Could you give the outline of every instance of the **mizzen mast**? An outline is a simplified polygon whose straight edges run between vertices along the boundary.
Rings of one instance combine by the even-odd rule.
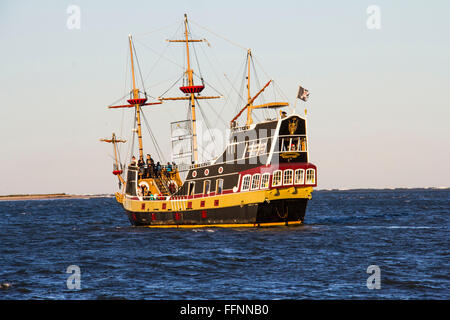
[[[252,56],[251,50],[249,48],[247,51],[247,103],[239,112],[230,122],[230,126],[232,127],[235,125],[235,121],[238,119],[245,109],[247,109],[247,115],[246,126],[250,126],[253,123],[252,112],[254,109],[265,108],[280,108],[285,107],[290,104],[286,102],[274,102],[257,105],[253,105],[253,103],[256,99],[274,80],[269,80],[263,87],[255,96],[251,97],[250,86],[250,67]]]
[[[250,125],[252,122],[252,112],[251,108],[252,104],[252,100],[250,92],[250,67],[251,51],[252,50],[248,49],[247,54],[247,100],[247,120],[246,125]]]

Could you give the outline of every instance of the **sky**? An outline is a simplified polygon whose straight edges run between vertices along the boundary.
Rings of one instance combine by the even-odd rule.
[[[271,79],[300,115],[307,106],[310,161],[318,166],[318,189],[449,187],[450,100],[447,94],[450,86],[450,1],[286,1],[200,1],[27,1],[2,0],[0,4],[0,104],[1,170],[0,195],[64,192],[74,194],[114,193],[117,188],[117,180],[112,174],[112,146],[98,141],[114,132],[128,139],[131,132],[131,111],[108,110],[107,106],[123,96],[130,90],[128,35],[132,33],[147,92],[157,98],[182,75],[183,49],[164,40],[181,37],[180,25],[186,12],[194,36],[207,39],[210,46],[196,48],[209,93],[215,95],[215,89],[225,96],[230,96],[242,83],[241,71],[247,48],[251,48],[258,70],[253,92]],[[149,108],[146,117],[166,156],[170,153],[169,122],[183,119],[187,107],[177,102]],[[227,123],[241,106],[238,99],[230,97],[213,105],[204,105],[204,116],[216,132],[224,132]],[[295,99],[299,84],[311,91],[307,104]],[[144,148],[150,141],[149,134],[144,130]],[[79,9],[79,20],[74,20],[73,6]],[[121,150],[122,158],[127,155],[128,142]],[[370,10],[371,6],[377,6],[377,14]],[[175,89],[168,93],[179,95]]]

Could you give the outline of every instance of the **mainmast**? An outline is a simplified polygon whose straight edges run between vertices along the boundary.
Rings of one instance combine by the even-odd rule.
[[[192,150],[194,164],[198,162],[198,145],[197,140],[195,104],[196,99],[211,99],[220,98],[220,96],[196,96],[195,93],[200,93],[204,89],[204,85],[199,86],[195,86],[193,76],[194,72],[191,66],[190,61],[189,42],[202,42],[205,40],[199,40],[189,39],[188,26],[188,21],[186,13],[184,16],[185,35],[185,39],[181,40],[167,40],[170,42],[178,42],[185,43],[186,47],[187,64],[187,68],[185,72],[187,79],[188,86],[180,87],[180,90],[188,96],[184,97],[164,98],[158,98],[161,100],[189,100],[191,109],[192,138]]]
[[[198,161],[198,151],[197,140],[196,127],[195,104],[195,97],[194,92],[190,92],[190,100],[192,120],[192,126],[193,152],[194,162],[197,163]],[[187,68],[186,72],[188,77],[188,85],[193,87],[193,71],[190,67],[190,63],[189,44],[188,34],[187,15],[185,14],[185,18],[184,22],[185,28],[185,41],[186,45],[187,63]],[[201,41],[203,40],[198,40]]]

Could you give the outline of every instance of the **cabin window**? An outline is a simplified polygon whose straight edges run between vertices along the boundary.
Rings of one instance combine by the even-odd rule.
[[[280,186],[282,182],[282,171],[280,170],[278,170],[274,172],[272,179],[272,185],[273,187]]]
[[[204,195],[208,195],[210,192],[210,187],[211,181],[209,180],[205,180],[204,183],[204,189],[203,191]]]
[[[188,187],[188,194],[189,196],[193,196],[195,191],[195,182],[189,182]]]
[[[261,189],[265,189],[269,187],[269,183],[270,173],[264,173],[261,178],[261,183],[260,187]]]
[[[293,182],[293,171],[292,169],[288,169],[284,171],[283,180],[283,185],[291,185]]]
[[[243,177],[241,191],[248,191],[250,187],[250,183],[251,175],[246,175]]]
[[[315,184],[315,170],[313,169],[307,169],[306,172],[306,184]]]
[[[294,170],[290,169],[286,170],[284,170],[283,177],[283,184],[285,185],[292,184],[292,180],[294,179]]]
[[[223,181],[225,180],[221,179],[217,179],[216,182],[216,189],[215,191],[216,195],[222,194],[223,188]]]
[[[251,190],[255,190],[259,188],[260,180],[260,174],[254,174],[252,178]]]
[[[294,183],[297,184],[304,184],[304,169],[297,169],[295,170],[295,174]]]

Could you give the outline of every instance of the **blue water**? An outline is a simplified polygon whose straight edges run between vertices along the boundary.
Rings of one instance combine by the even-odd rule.
[[[425,189],[403,190],[383,190],[315,191],[308,207],[304,226],[260,229],[152,229],[131,227],[123,211],[113,198],[103,198],[71,200],[0,201],[0,283],[9,283],[11,287],[0,289],[0,299],[339,299],[450,299],[449,234],[450,189]],[[66,282],[70,274],[65,272],[69,265],[78,265],[81,271],[80,290],[68,289]],[[365,272],[370,264],[380,267],[380,289],[368,289],[366,283],[370,274]]]

